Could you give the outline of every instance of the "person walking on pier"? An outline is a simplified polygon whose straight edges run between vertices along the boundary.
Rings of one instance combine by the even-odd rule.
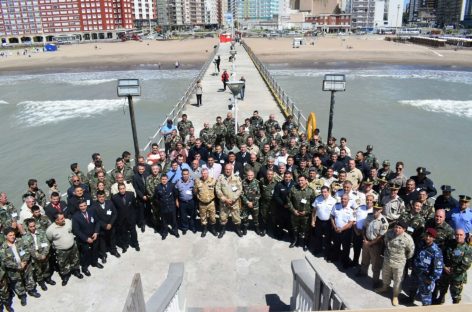
[[[215,62],[217,69],[218,74],[220,72],[220,68],[221,58],[219,54],[215,60]]]
[[[197,107],[200,107],[202,104],[202,96],[203,90],[201,80],[198,80],[196,84],[195,91],[196,91]]]
[[[240,99],[243,100],[244,100],[245,92],[246,80],[244,76],[241,76],[240,81],[244,83],[241,89],[240,94]]]
[[[223,91],[226,91],[226,85],[229,80],[229,75],[227,71],[228,70],[224,70],[224,71],[221,76],[221,79],[223,83]]]

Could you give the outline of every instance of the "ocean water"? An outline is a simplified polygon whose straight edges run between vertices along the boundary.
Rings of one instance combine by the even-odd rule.
[[[396,161],[401,160],[405,162],[407,175],[413,175],[417,166],[423,166],[432,172],[431,176],[438,189],[443,184],[449,184],[456,188],[455,196],[462,194],[472,194],[472,167],[469,162],[472,151],[472,72],[468,71],[392,66],[372,68],[291,69],[272,66],[272,73],[282,87],[307,115],[311,112],[315,112],[318,126],[322,132],[323,140],[326,140],[329,117],[330,93],[321,91],[323,75],[329,73],[345,73],[347,82],[346,92],[335,93],[334,123],[333,134],[339,140],[342,136],[346,137],[353,154],[359,150],[364,151],[367,144],[374,145],[374,153],[381,160],[389,159],[393,166]]]
[[[139,78],[141,82],[142,96],[135,99],[135,111],[139,146],[143,147],[154,133],[174,104],[179,100],[198,71],[194,70],[135,70],[133,71],[117,71],[34,74],[7,76],[0,76],[0,115],[2,116],[0,126],[2,147],[0,151],[0,170],[1,174],[0,191],[6,191],[12,203],[19,205],[22,195],[27,188],[27,179],[37,178],[41,189],[47,190],[45,181],[53,176],[58,181],[60,190],[64,192],[69,185],[66,181],[71,163],[78,162],[85,172],[93,152],[100,152],[105,160],[105,166],[108,170],[114,167],[114,160],[125,150],[134,152],[127,99],[117,97],[116,82],[118,78]]]

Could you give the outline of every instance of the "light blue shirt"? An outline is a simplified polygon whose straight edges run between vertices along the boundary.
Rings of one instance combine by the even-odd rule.
[[[177,181],[176,186],[175,186],[178,191],[179,196],[179,200],[185,201],[189,201],[193,199],[194,179],[193,181],[190,177],[189,179],[186,183],[181,179]]]

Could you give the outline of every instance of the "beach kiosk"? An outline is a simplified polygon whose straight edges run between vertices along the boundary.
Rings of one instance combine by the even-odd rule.
[[[297,38],[293,38],[293,48],[299,48],[300,46],[305,44],[305,39],[300,37],[295,37]]]

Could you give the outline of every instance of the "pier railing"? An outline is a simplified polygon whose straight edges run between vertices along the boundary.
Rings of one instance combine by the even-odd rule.
[[[140,150],[143,152],[147,151],[153,143],[157,143],[160,147],[164,147],[163,137],[160,133],[162,126],[164,126],[169,118],[173,120],[174,124],[176,124],[179,117],[180,117],[185,105],[189,103],[194,94],[197,81],[201,79],[210,65],[213,61],[216,54],[218,50],[217,46],[213,50],[211,54],[200,70],[196,77],[190,82],[183,96],[179,100],[173,107],[169,114],[167,114],[163,121],[159,126],[153,136],[149,137],[147,144]]]
[[[307,260],[303,259],[293,260],[291,264],[293,276],[293,287],[290,308],[291,311],[313,311],[336,310],[344,310],[349,309],[340,295],[335,291],[334,287],[327,277],[322,272],[315,269],[315,267],[308,265]]]
[[[258,70],[262,77],[278,104],[284,115],[287,116],[292,115],[299,126],[299,129],[306,133],[307,117],[303,113],[303,112],[280,86],[270,73],[266,66],[259,59],[252,50],[247,44],[243,42],[242,44],[251,59]]]
[[[167,277],[158,289],[145,304],[143,290],[140,275],[136,273],[133,279],[123,311],[124,312],[185,312],[187,308],[186,303],[183,285],[184,269],[184,263],[171,263],[169,269]]]

